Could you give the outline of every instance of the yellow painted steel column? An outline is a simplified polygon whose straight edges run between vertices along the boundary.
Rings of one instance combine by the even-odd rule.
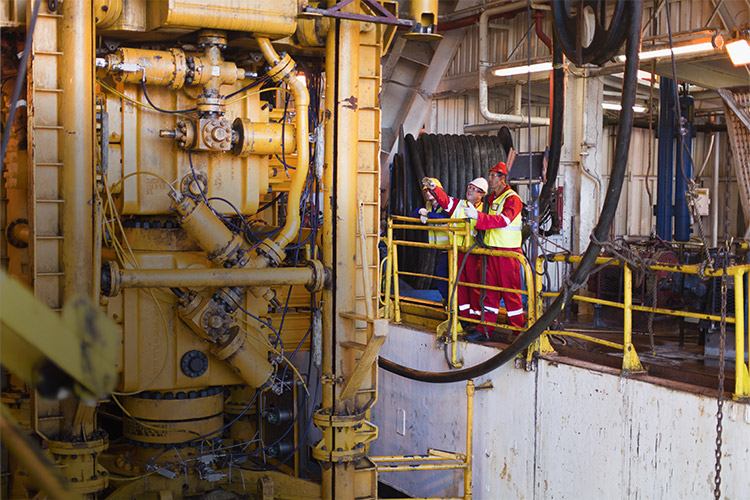
[[[335,291],[339,281],[337,268],[333,265],[335,261],[334,234],[333,224],[335,220],[334,211],[336,206],[334,184],[334,173],[335,153],[334,149],[336,124],[335,111],[335,98],[325,99],[326,115],[330,118],[325,121],[325,160],[324,177],[322,189],[324,202],[322,237],[323,241],[322,256],[324,265],[332,270],[332,287],[324,290],[322,296],[322,359],[321,374],[322,382],[321,407],[325,409],[333,409],[334,387],[329,382],[333,380],[334,352],[333,345],[335,341],[334,329],[335,321],[334,317],[335,311],[334,303]],[[326,96],[335,96],[337,67],[336,52],[336,29],[330,29],[327,35],[325,64],[326,80]],[[322,464],[322,482],[321,495],[323,500],[331,500],[333,496],[333,473],[331,464]]]
[[[744,362],[745,352],[745,319],[744,274],[742,271],[734,275],[735,310],[735,391],[733,397],[735,399],[745,399],[750,397],[750,375],[748,371],[748,365]]]
[[[93,83],[94,73],[92,3],[85,0],[66,0],[62,5],[62,23],[60,49],[62,53],[62,66],[60,74],[62,131],[60,145],[62,161],[62,248],[63,296],[65,300],[75,293],[81,293],[90,297],[93,281],[93,258],[93,195],[94,177],[93,154],[93,138],[95,127],[93,105]]]
[[[358,49],[361,23],[353,21],[341,20],[338,27],[337,52],[337,88],[334,97],[336,106],[335,183],[336,200],[335,221],[336,268],[338,273],[335,291],[335,305],[337,311],[353,311],[356,306],[356,245],[357,195],[358,144],[359,53]],[[352,322],[336,315],[334,352],[335,358],[334,373],[347,379],[354,369],[353,358],[345,357],[340,346],[341,342],[356,340]],[[336,498],[355,498],[354,462],[333,465],[335,472],[334,492]],[[334,401],[334,413],[345,411],[343,402],[337,396]],[[334,446],[337,437],[334,433]]]
[[[624,351],[622,371],[626,374],[642,373],[645,372],[642,366],[632,343],[632,272],[626,264],[623,268],[624,276],[623,284],[624,306],[624,317],[623,330],[624,336],[623,345]]]
[[[451,250],[449,265],[449,301],[451,324],[450,323],[452,343],[451,360],[455,366],[458,360],[457,341],[459,323],[458,316],[458,301],[455,284],[458,279],[458,259],[457,255],[458,251],[457,240],[456,236],[454,232],[450,232]]]
[[[467,398],[466,451],[466,467],[464,473],[464,500],[472,500],[472,464],[473,442],[473,419],[474,405],[475,385],[473,380],[468,380],[466,390]]]

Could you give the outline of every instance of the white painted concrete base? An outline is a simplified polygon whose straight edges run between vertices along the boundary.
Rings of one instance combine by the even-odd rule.
[[[540,359],[534,371],[529,372],[506,365],[474,382],[478,385],[491,380],[493,389],[477,392],[475,399],[473,454],[474,463],[473,486],[475,499],[668,499],[711,498],[713,494],[716,399],[580,367]],[[429,448],[465,453],[466,383],[428,384],[405,379],[380,370],[379,399],[372,411],[372,420],[379,428],[379,436],[371,448],[371,455],[425,454]],[[750,405],[727,401],[724,406],[722,499],[750,498]],[[434,335],[394,325],[380,355],[411,368],[434,371],[448,371],[443,352],[434,347]],[[380,473],[380,480],[417,497],[463,496],[463,473],[454,471]],[[461,343],[466,367],[493,356],[496,350],[482,345]]]

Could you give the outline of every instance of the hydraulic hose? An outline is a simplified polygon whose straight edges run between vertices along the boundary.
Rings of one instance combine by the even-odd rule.
[[[615,158],[610,182],[600,217],[584,256],[570,279],[566,281],[562,292],[539,319],[526,331],[519,335],[509,347],[486,361],[469,368],[452,372],[428,372],[404,367],[381,357],[378,362],[379,366],[389,372],[414,380],[432,383],[452,383],[482,376],[494,370],[514,358],[540,336],[570,301],[576,289],[581,287],[585,283],[601,249],[601,243],[607,240],[608,232],[614,218],[625,176],[633,122],[636,85],[636,74],[638,67],[638,54],[641,42],[642,1],[628,2],[628,15],[624,16],[627,24],[625,73],[621,104],[622,108],[620,125],[617,132]]]
[[[555,186],[558,173],[561,153],[564,107],[564,79],[563,52],[556,34],[553,30],[554,45],[552,50],[553,54],[553,64],[552,115],[550,131],[550,147],[547,171],[547,179],[542,189],[539,199],[539,213],[544,214],[548,206],[551,194]]]

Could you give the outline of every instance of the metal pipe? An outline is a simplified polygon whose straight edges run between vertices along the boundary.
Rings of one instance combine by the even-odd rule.
[[[720,136],[717,131],[714,153],[714,169],[712,183],[711,217],[712,229],[711,246],[715,249],[718,245],[718,231],[719,209],[719,187],[720,165],[720,150],[719,146],[720,142]]]
[[[119,269],[120,288],[147,288],[196,287],[202,286],[217,287],[291,285],[303,285],[316,292],[323,288],[324,280],[313,267],[299,267],[297,268],[233,268],[145,269]]]
[[[273,78],[278,81],[284,80],[289,86],[294,100],[297,122],[296,126],[297,158],[296,172],[289,192],[287,216],[286,223],[274,241],[282,249],[291,242],[298,233],[301,221],[299,213],[299,209],[302,193],[306,184],[309,165],[308,111],[310,99],[306,85],[296,78],[296,74],[292,70],[294,63],[289,57],[288,70],[282,68],[281,72],[275,74]],[[257,41],[264,56],[272,67],[276,67],[287,59],[288,55],[282,59],[276,52],[268,38],[257,37]]]
[[[63,297],[68,298],[77,292],[90,296],[93,283],[93,215],[92,204],[94,180],[93,151],[93,135],[95,128],[93,104],[93,22],[90,2],[83,0],[69,0],[62,5],[61,36],[60,47],[61,55],[61,88],[65,98],[61,100],[61,121],[62,125],[60,150],[62,158],[62,245]]]
[[[488,23],[490,16],[514,11],[520,8],[526,8],[528,4],[530,9],[549,10],[549,6],[536,3],[529,4],[525,1],[519,1],[505,4],[497,7],[485,10],[480,16],[479,23],[479,64],[478,79],[480,111],[483,117],[489,121],[507,124],[528,124],[540,126],[548,126],[550,122],[549,118],[533,117],[518,115],[501,114],[490,112],[488,106],[488,95],[487,72],[490,66],[488,44]]]

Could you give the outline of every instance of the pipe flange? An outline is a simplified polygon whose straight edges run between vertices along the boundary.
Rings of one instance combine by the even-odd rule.
[[[227,151],[231,149],[233,132],[230,122],[227,119],[223,118],[221,119],[214,119],[207,121],[203,127],[202,134],[203,141],[209,149]]]
[[[294,70],[295,64],[289,54],[284,54],[278,63],[273,66],[267,73],[269,77],[276,81],[281,81],[289,74]]]
[[[183,372],[186,376],[193,378],[199,377],[207,371],[208,367],[208,359],[205,353],[197,350],[192,350],[185,353],[181,359],[180,365]]]
[[[193,196],[199,196],[207,191],[208,180],[207,175],[203,172],[196,172],[194,176],[192,172],[183,177],[180,186],[180,191],[184,193],[188,193]]]
[[[199,48],[203,48],[214,45],[223,50],[226,46],[227,42],[227,34],[225,31],[219,30],[204,29],[199,32],[197,40]]]
[[[102,264],[100,281],[101,293],[108,297],[115,297],[121,292],[121,277],[119,265],[114,261],[107,261]]]
[[[241,287],[226,287],[217,291],[214,298],[224,303],[225,309],[229,308],[230,313],[235,311],[242,303],[243,297],[242,293],[244,289]]]
[[[285,259],[286,255],[284,251],[276,242],[269,238],[267,238],[258,244],[257,253],[268,258],[270,266],[276,267]]]
[[[9,244],[14,247],[22,249],[28,247],[28,243],[21,240],[15,237],[14,232],[15,227],[19,225],[28,225],[28,219],[16,219],[7,226],[6,232],[6,236]]]
[[[308,265],[313,271],[313,280],[305,288],[310,292],[317,292],[322,290],[330,285],[330,272],[323,264],[323,263],[317,260],[309,261]]]
[[[203,330],[209,337],[215,341],[220,337],[225,334],[231,323],[231,319],[224,310],[222,306],[217,305],[208,308],[201,317],[201,325]]]

